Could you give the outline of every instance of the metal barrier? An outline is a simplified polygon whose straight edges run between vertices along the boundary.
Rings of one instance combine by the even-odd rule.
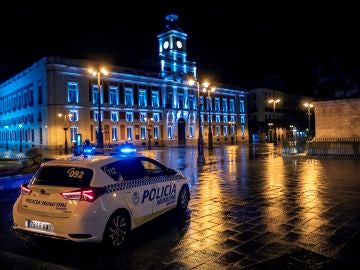
[[[312,140],[307,142],[307,152],[306,150],[308,156],[324,156],[347,157],[360,157],[360,138],[315,138]]]

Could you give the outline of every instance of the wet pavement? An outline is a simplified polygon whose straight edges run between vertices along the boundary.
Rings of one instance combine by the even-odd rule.
[[[359,268],[360,226],[360,160],[313,159],[280,156],[281,151],[274,151],[272,145],[243,145],[218,148],[210,155],[205,151],[206,163],[202,166],[196,165],[197,153],[196,148],[175,148],[145,151],[144,154],[158,159],[171,167],[182,170],[191,182],[191,199],[186,216],[179,216],[172,211],[133,231],[126,247],[120,252],[106,250],[100,245],[87,245],[56,241],[32,239],[23,240],[16,236],[11,229],[11,212],[12,200],[3,201],[0,207],[1,213],[5,213],[5,219],[0,220],[0,263],[6,267],[21,269],[25,262],[27,268],[50,269],[102,269],[110,267],[118,269],[352,269]]]

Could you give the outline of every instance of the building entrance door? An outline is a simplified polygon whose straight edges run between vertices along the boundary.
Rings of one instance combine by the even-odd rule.
[[[180,145],[184,145],[185,143],[185,120],[182,118],[181,117],[178,121],[178,144]]]

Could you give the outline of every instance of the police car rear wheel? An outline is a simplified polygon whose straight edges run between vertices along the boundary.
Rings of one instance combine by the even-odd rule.
[[[188,206],[189,198],[189,191],[185,188],[183,187],[181,190],[179,195],[177,207],[178,211],[183,212],[185,212]]]
[[[109,220],[105,234],[106,240],[109,245],[114,248],[118,248],[122,246],[126,239],[129,231],[129,224],[127,218],[124,214],[120,213],[116,213]]]

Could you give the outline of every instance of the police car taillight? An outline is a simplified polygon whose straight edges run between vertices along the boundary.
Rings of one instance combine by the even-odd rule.
[[[21,190],[20,190],[22,195],[31,195],[29,194],[33,191],[29,188],[28,189],[28,184],[24,184],[22,185],[21,186]]]
[[[60,193],[65,199],[74,200],[88,201],[91,202],[95,201],[98,197],[104,193],[104,188],[101,188],[91,187],[89,188],[85,188],[76,190],[69,192],[64,192]]]

